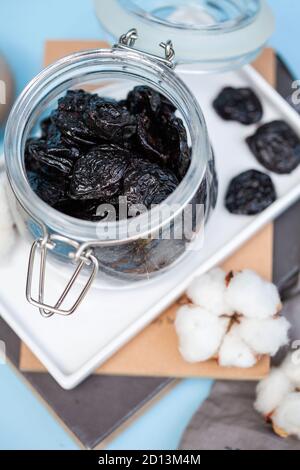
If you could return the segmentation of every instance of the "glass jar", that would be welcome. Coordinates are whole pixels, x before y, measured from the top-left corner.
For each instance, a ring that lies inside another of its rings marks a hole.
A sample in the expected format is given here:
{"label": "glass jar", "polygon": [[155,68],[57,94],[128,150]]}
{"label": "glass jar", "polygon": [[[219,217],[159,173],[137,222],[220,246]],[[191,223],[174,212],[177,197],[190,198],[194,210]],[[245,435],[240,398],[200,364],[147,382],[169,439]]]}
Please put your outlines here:
{"label": "glass jar", "polygon": [[[192,243],[196,243],[203,226],[216,202],[217,184],[213,156],[203,115],[198,103],[184,84],[172,70],[172,63],[167,59],[157,59],[120,45],[110,50],[96,50],[73,54],[59,61],[42,71],[26,88],[15,104],[8,121],[5,140],[5,153],[7,173],[11,189],[11,204],[20,233],[34,242],[31,253],[27,291],[27,299],[41,309],[43,314],[47,316],[53,313],[67,314],[72,312],[44,304],[41,299],[33,299],[30,293],[35,255],[41,250],[42,269],[47,252],[51,251],[51,258],[69,265],[70,261],[78,263],[77,271],[90,263],[91,273],[86,284],[91,284],[99,271],[127,283],[140,279],[147,279],[164,272],[183,258]],[[41,200],[31,189],[27,177],[24,162],[24,152],[26,139],[32,135],[41,119],[50,113],[59,98],[69,89],[100,89],[100,94],[119,99],[126,96],[128,90],[139,84],[147,85],[166,96],[176,107],[185,125],[191,149],[191,160],[189,169],[178,187],[163,203],[136,217],[112,222],[108,221],[95,223],[74,218],[57,211]],[[189,226],[180,225],[184,213],[189,208]],[[41,274],[40,291],[44,279]],[[178,234],[178,226],[184,228]]]}
{"label": "glass jar", "polygon": [[[104,17],[108,11],[115,21],[109,23],[112,29],[124,24],[124,14],[127,23],[132,27],[133,16],[147,40],[141,41],[139,49],[135,48],[137,36],[134,28],[121,37],[119,43],[111,49],[94,50],[73,54],[58,61],[41,72],[26,88],[17,101],[8,120],[5,139],[5,155],[7,171],[11,191],[10,201],[21,235],[33,242],[30,253],[26,289],[27,300],[39,309],[42,315],[48,317],[54,314],[69,315],[75,311],[93,283],[99,284],[99,279],[110,279],[113,288],[117,287],[137,285],[136,280],[148,282],[153,277],[166,273],[192,254],[192,250],[201,248],[203,231],[210,214],[216,203],[217,191],[217,180],[213,155],[205,122],[200,106],[190,91],[173,70],[175,65],[173,43],[169,41],[160,44],[165,52],[165,57],[159,57],[153,45],[153,38],[157,38],[157,31],[153,30],[149,41],[151,28],[155,22],[159,31],[168,32],[180,46],[177,63],[181,64],[184,53],[188,63],[194,62],[199,35],[205,43],[208,39],[220,45],[220,38],[236,37],[233,33],[241,30],[240,25],[251,30],[254,24],[259,28],[268,11],[265,2],[252,1],[246,3],[259,4],[259,8],[247,10],[247,14],[234,23],[226,20],[225,27],[208,26],[189,30],[195,42],[190,43],[188,36],[182,36],[189,28],[183,25],[169,25],[166,21],[141,12],[137,1],[129,2],[129,9],[125,9],[123,0],[111,0],[103,5],[103,1],[96,0],[98,15]],[[177,107],[177,113],[185,125],[191,150],[190,166],[176,190],[161,204],[130,219],[122,218],[118,221],[108,220],[96,223],[71,217],[55,210],[40,199],[32,190],[27,178],[24,161],[25,144],[28,137],[34,135],[40,122],[57,104],[58,99],[71,89],[87,89],[112,98],[121,99],[136,85],[147,85],[168,98]],[[253,57],[265,42],[265,31],[259,35],[259,47],[241,48],[241,54],[228,57],[234,51],[231,46],[226,54],[213,48],[198,57],[202,70],[221,69],[235,66]],[[61,264],[64,268],[74,270],[69,282],[55,305],[45,304],[44,289],[47,254],[50,261]],[[82,290],[75,303],[68,309],[63,308],[64,302],[82,270],[87,273]],[[35,298],[32,293],[36,255],[40,256],[38,294]],[[178,42],[179,36],[186,40],[184,49]],[[169,37],[165,33],[158,38]],[[200,2],[207,6],[211,2]],[[266,29],[269,33],[271,22]],[[242,3],[236,0],[234,4]]]}

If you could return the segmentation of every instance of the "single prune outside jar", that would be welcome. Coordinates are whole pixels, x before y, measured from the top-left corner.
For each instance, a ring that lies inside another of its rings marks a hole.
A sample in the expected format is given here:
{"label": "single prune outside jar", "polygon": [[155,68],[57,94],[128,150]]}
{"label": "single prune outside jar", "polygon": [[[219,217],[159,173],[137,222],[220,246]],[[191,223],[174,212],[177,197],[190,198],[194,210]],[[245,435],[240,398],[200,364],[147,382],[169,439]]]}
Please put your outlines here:
{"label": "single prune outside jar", "polygon": [[[10,200],[21,235],[33,242],[30,257],[27,284],[27,299],[40,310],[43,315],[49,316],[55,313],[65,315],[73,313],[99,273],[123,280],[125,286],[136,280],[147,279],[166,272],[186,256],[192,256],[191,246],[199,244],[200,235],[216,202],[217,182],[213,155],[204,118],[198,103],[189,90],[167,63],[143,53],[124,48],[115,47],[111,49],[92,50],[73,54],[58,61],[41,72],[25,89],[15,104],[8,121],[5,139],[5,154],[7,173],[11,191]],[[166,214],[161,205],[131,219],[95,223],[74,218],[57,211],[41,200],[32,190],[27,179],[24,161],[24,152],[26,140],[35,133],[38,125],[55,107],[58,99],[70,89],[96,90],[100,94],[120,99],[136,85],[147,85],[164,95],[176,106],[178,114],[185,124],[191,149],[191,161],[187,172],[177,188],[162,204],[173,209]],[[47,252],[53,262],[61,261],[66,268],[76,264],[75,273],[59,301],[54,306],[44,305],[43,300],[43,287]],[[77,302],[68,311],[60,308],[79,272],[85,265],[90,271],[86,284]],[[173,228],[188,207],[192,209],[192,221],[187,232],[180,237],[174,235]],[[31,296],[33,264],[38,251],[41,256],[41,265],[38,300]]]}

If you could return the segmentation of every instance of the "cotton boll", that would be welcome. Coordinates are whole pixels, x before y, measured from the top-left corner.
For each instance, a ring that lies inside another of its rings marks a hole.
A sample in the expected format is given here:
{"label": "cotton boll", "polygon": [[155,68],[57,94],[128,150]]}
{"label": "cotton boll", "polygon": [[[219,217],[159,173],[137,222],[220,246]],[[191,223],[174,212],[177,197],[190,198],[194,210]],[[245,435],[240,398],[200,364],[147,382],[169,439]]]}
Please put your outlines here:
{"label": "cotton boll", "polygon": [[242,318],[238,327],[238,331],[242,339],[258,354],[267,354],[274,356],[280,348],[288,343],[288,331],[290,327],[290,323],[283,317],[278,318],[262,319],[263,320],[255,319]]}
{"label": "cotton boll", "polygon": [[287,395],[276,409],[272,417],[272,421],[275,428],[280,435],[284,435],[295,436],[300,439],[300,393],[294,392]]}
{"label": "cotton boll", "polygon": [[175,322],[175,326],[179,341],[179,350],[183,358],[188,362],[201,362],[207,360],[216,355],[229,324],[229,319],[217,317],[201,307],[191,306],[183,306],[178,309]]}
{"label": "cotton boll", "polygon": [[279,369],[273,369],[268,377],[267,377],[259,383],[256,390],[257,396],[254,406],[256,410],[265,416],[269,416],[279,405],[283,400],[287,394],[293,391],[293,387],[288,379],[284,373]]}
{"label": "cotton boll", "polygon": [[283,372],[288,378],[296,388],[300,388],[300,368],[299,353],[295,352],[287,356],[282,365],[281,368]]}
{"label": "cotton boll", "polygon": [[261,277],[251,270],[245,270],[235,274],[231,280],[227,289],[226,299],[228,304],[234,311],[250,318],[258,318],[262,319],[274,316],[279,310],[281,306],[281,303],[278,291],[275,285],[262,279]]}
{"label": "cotton boll", "polygon": [[237,327],[234,325],[229,332],[225,337],[220,349],[219,354],[219,365],[226,367],[234,367],[247,368],[251,367],[255,365],[257,361],[255,354],[251,349],[241,338],[238,333]]}
{"label": "cotton boll", "polygon": [[219,316],[232,313],[232,312],[228,307],[225,300],[226,286],[225,282],[226,274],[221,268],[215,268],[207,273],[195,279],[187,290],[187,295],[193,303],[206,309],[215,315]]}

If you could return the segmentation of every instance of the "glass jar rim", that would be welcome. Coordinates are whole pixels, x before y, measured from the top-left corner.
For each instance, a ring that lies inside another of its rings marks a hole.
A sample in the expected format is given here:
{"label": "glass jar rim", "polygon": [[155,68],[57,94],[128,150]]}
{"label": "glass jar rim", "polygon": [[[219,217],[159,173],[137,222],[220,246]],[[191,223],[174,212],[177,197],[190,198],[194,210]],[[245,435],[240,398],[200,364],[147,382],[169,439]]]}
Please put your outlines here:
{"label": "glass jar rim", "polygon": [[210,150],[208,135],[204,116],[198,103],[188,88],[176,74],[167,66],[136,51],[127,51],[114,49],[98,49],[75,53],[63,58],[44,69],[26,87],[16,102],[10,114],[6,128],[4,149],[8,178],[13,191],[21,206],[42,226],[47,225],[53,232],[62,233],[66,236],[84,242],[95,240],[99,241],[96,223],[73,218],[55,210],[39,198],[30,187],[23,164],[24,136],[28,122],[42,97],[66,83],[66,79],[69,74],[74,78],[86,68],[105,66],[110,66],[112,75],[118,71],[128,75],[130,66],[140,73],[139,79],[143,79],[143,72],[148,72],[154,77],[160,77],[160,86],[168,97],[171,89],[173,93],[173,101],[179,100],[191,138],[192,148],[190,166],[185,176],[177,188],[163,203],[179,208],[172,215],[162,221],[160,205],[132,219],[106,223],[107,228],[106,237],[103,243],[109,245],[114,238],[114,233],[118,234],[117,242],[130,242],[133,238],[128,232],[128,224],[134,223],[140,227],[138,238],[154,233],[180,213],[193,197],[204,176]]}

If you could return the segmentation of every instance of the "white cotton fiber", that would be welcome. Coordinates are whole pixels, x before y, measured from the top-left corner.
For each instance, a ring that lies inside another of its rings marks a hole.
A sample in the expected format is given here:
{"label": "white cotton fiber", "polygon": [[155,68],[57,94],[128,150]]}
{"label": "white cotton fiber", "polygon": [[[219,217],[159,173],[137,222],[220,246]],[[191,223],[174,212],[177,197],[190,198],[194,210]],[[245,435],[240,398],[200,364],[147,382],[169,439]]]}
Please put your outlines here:
{"label": "white cotton fiber", "polygon": [[299,352],[297,351],[293,353],[288,355],[284,361],[281,367],[282,370],[294,386],[295,388],[299,388],[300,390],[300,363]]}
{"label": "white cotton fiber", "polygon": [[207,273],[195,279],[187,290],[187,295],[194,304],[202,307],[214,314],[218,316],[233,313],[226,304],[225,294],[226,292],[226,287],[225,280],[226,274],[221,268],[215,268]]}
{"label": "white cotton fiber", "polygon": [[200,307],[186,305],[179,308],[176,315],[175,326],[179,341],[179,351],[185,360],[192,363],[205,361],[216,355],[222,340],[227,330],[229,323],[229,319],[225,318],[220,318],[212,314],[206,310]]}
{"label": "white cotton fiber", "polygon": [[234,311],[250,318],[258,318],[262,319],[274,316],[279,310],[281,306],[280,298],[276,286],[271,283],[266,281],[254,272],[250,270],[245,270],[235,274],[231,280],[227,289],[227,303]]}
{"label": "white cotton fiber", "polygon": [[224,367],[234,367],[247,368],[251,367],[255,365],[257,361],[255,354],[251,349],[241,338],[238,333],[237,327],[234,325],[231,329],[226,335],[219,351],[219,364]]}
{"label": "white cotton fiber", "polygon": [[272,421],[275,426],[278,430],[282,431],[290,436],[295,436],[300,439],[300,392],[295,392],[287,395],[276,409],[272,417]]}
{"label": "white cotton fiber", "polygon": [[290,382],[284,373],[279,369],[273,369],[267,377],[259,383],[256,390],[257,396],[254,406],[256,410],[265,416],[267,416],[274,412],[274,411],[279,405],[288,393],[294,390]]}
{"label": "white cotton fiber", "polygon": [[242,339],[258,354],[267,354],[274,356],[280,348],[288,343],[288,332],[291,324],[283,317],[279,318],[255,319],[242,318],[238,327],[238,331]]}
{"label": "white cotton fiber", "polygon": [[6,186],[7,182],[6,177],[3,172],[0,176],[0,258],[8,253],[15,242],[16,236],[13,219],[10,211],[7,197]]}

